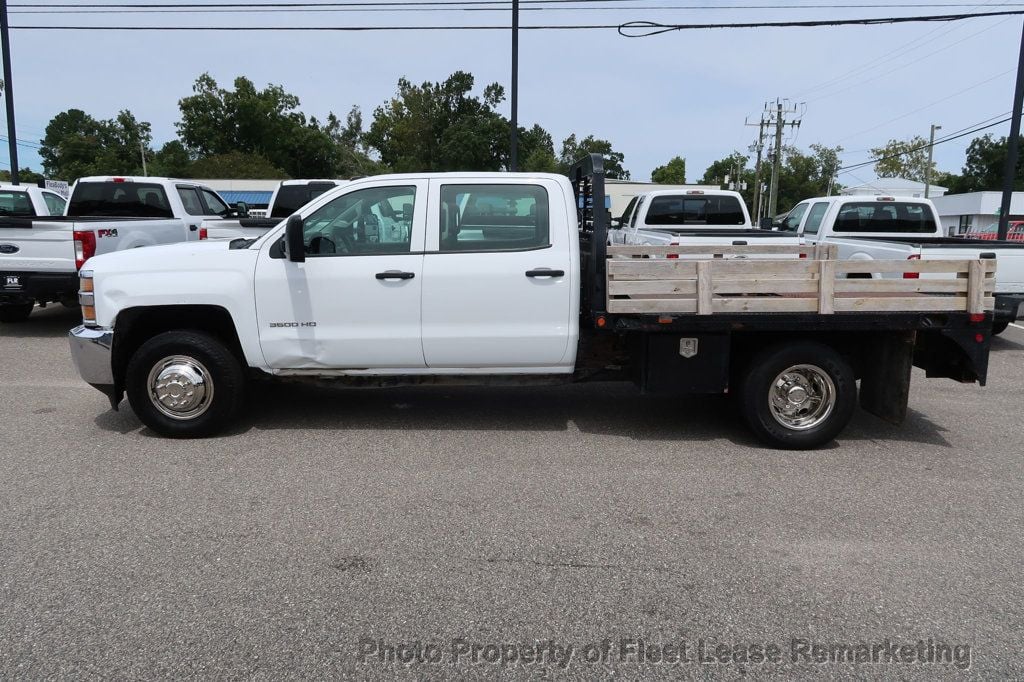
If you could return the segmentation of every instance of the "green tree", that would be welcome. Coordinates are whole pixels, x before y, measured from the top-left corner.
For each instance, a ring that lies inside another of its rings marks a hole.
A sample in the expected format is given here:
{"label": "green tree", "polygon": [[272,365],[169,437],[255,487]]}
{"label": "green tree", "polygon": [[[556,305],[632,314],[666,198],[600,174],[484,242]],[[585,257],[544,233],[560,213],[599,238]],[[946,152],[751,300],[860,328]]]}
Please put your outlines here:
{"label": "green tree", "polygon": [[509,122],[495,110],[504,99],[504,90],[497,82],[486,86],[481,96],[473,96],[474,78],[470,73],[457,71],[442,82],[425,82],[418,86],[403,77],[399,80],[396,96],[375,109],[370,127],[363,138],[366,144],[377,151],[383,164],[398,172],[415,171],[448,171],[452,170],[497,171],[507,167],[509,151]]}
{"label": "green tree", "polygon": [[[972,140],[966,152],[966,160],[959,181],[946,185],[951,191],[964,192],[1001,190],[1004,178],[1005,167],[1008,150],[1008,136],[997,139],[990,134]],[[1024,153],[1018,157],[1014,181],[1014,190],[1024,190]],[[1021,139],[1022,150],[1024,148],[1024,135]]]}
{"label": "green tree", "polygon": [[587,154],[595,153],[600,154],[604,157],[604,169],[607,178],[630,180],[630,172],[623,167],[624,154],[614,151],[611,142],[589,135],[582,139],[578,139],[576,134],[572,134],[563,141],[560,159],[561,172],[567,173],[570,166]]}
{"label": "green tree", "polygon": [[70,109],[56,115],[47,125],[39,153],[42,159],[45,173],[49,176],[72,180],[86,175],[107,174],[140,175],[142,170],[142,154],[148,154],[151,140],[150,123],[138,120],[130,111],[122,110],[114,119],[98,120],[80,109]]}
{"label": "green tree", "polygon": [[806,153],[794,147],[786,147],[779,180],[778,207],[779,213],[785,212],[804,199],[826,195],[830,190],[833,195],[841,188],[834,182],[840,166],[839,155],[842,151],[842,146],[830,147],[819,144],[812,144],[809,149],[810,153]]}
{"label": "green tree", "polygon": [[[928,157],[928,141],[922,137],[916,136],[906,140],[891,139],[886,145],[870,150],[872,156],[878,159],[874,166],[874,173],[881,178],[905,178],[923,183],[927,175],[929,162]],[[934,175],[936,167],[933,161],[930,167]]]}
{"label": "green tree", "polygon": [[[22,184],[35,184],[39,181],[45,179],[43,175],[28,168],[21,168],[19,171],[19,182]],[[11,172],[8,170],[0,170],[0,181],[5,182],[11,182]]]}
{"label": "green tree", "polygon": [[[741,186],[740,193],[753,214],[753,199],[755,183],[755,169],[747,167],[749,157],[737,150],[729,155],[710,164],[699,181],[700,184],[725,186],[727,177],[733,180],[736,174],[736,169],[740,168],[740,180]],[[765,162],[762,172],[762,182],[766,182],[771,166]],[[743,183],[747,184],[746,189],[742,189]]]}
{"label": "green tree", "polygon": [[178,178],[185,178],[194,177],[191,173],[192,158],[182,143],[178,140],[173,140],[166,143],[149,158],[148,169],[151,175]]}
{"label": "green tree", "polygon": [[282,170],[276,167],[268,160],[260,155],[235,151],[222,154],[215,154],[198,159],[191,164],[189,169],[190,177],[199,178],[249,179],[287,179],[288,175]]}
{"label": "green tree", "polygon": [[658,167],[653,170],[651,174],[651,180],[656,183],[663,184],[686,184],[686,162],[685,158],[678,156],[674,156],[667,164]]}

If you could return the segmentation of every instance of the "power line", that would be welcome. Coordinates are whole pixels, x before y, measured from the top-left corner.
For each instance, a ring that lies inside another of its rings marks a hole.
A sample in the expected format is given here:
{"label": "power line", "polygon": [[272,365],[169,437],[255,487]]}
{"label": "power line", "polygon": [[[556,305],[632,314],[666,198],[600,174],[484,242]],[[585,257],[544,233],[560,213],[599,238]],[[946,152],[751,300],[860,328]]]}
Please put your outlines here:
{"label": "power line", "polygon": [[[792,28],[860,25],[869,26],[918,22],[952,22],[984,17],[1024,15],[1024,10],[1010,10],[1001,12],[837,20],[688,24],[667,24],[645,21],[637,21],[620,24],[565,24],[520,26],[520,30],[578,30],[615,29],[624,37],[639,38],[648,37],[674,31],[705,29]],[[281,31],[304,32],[458,31],[477,30],[509,30],[508,25],[460,25],[396,26],[392,25],[376,26],[147,26],[28,25],[9,27],[13,30],[68,31],[129,31],[176,32],[191,31],[214,32],[272,32]],[[643,31],[632,34],[628,31]]]}
{"label": "power line", "polygon": [[940,144],[958,139],[1007,122],[1011,120],[1012,115],[996,122],[974,128],[965,132],[948,136],[935,141],[934,144],[926,144],[904,151],[875,158],[846,167],[840,170],[839,174],[845,173],[858,168],[876,164],[882,161],[893,159],[925,149],[931,146],[936,146]]}
{"label": "power line", "polygon": [[[1004,118],[1011,115],[1013,113],[1008,111],[990,117],[955,131],[948,133],[948,135],[954,135],[958,133],[963,132],[971,128],[991,122],[999,118]],[[873,148],[861,148],[863,149],[851,150],[845,150],[839,153],[841,155],[848,155],[859,154],[873,151]]]}
{"label": "power line", "polygon": [[[374,1],[328,2],[220,3],[83,3],[79,4],[61,3],[25,3],[9,4],[10,8],[124,9],[129,8],[149,9],[182,8],[206,9],[211,8],[240,8],[244,9],[267,8],[321,8],[378,5],[410,6],[417,5],[481,5],[508,4],[508,0],[397,0],[392,2]],[[786,4],[764,5],[682,5],[679,9],[709,10],[794,9],[850,9],[897,8],[979,7],[977,2],[957,3],[886,3],[864,4]],[[524,4],[541,4],[574,3],[582,4],[614,2],[642,2],[646,0],[520,0]],[[998,6],[1024,6],[1021,2],[1005,2]]]}
{"label": "power line", "polygon": [[[255,5],[216,4],[200,6],[177,5],[159,6],[80,5],[73,9],[50,6],[45,9],[13,9],[9,14],[38,15],[147,14],[205,14],[250,12],[273,13],[337,13],[359,11],[440,11],[448,9],[464,11],[508,11],[510,0],[444,0],[419,2],[402,0],[395,2],[356,2],[313,4],[301,3],[285,6],[271,4]],[[649,11],[768,9],[778,10],[797,9],[830,9],[883,7],[930,8],[975,5],[958,5],[840,5],[790,6],[737,6],[718,7],[706,5],[652,5],[594,6],[584,8],[589,11],[642,10]],[[527,0],[534,6],[522,9],[572,11],[585,7],[542,6],[549,5],[640,2],[645,0]],[[1024,7],[1024,3],[1007,3],[1001,6]],[[21,5],[17,7],[39,7],[35,5]]]}

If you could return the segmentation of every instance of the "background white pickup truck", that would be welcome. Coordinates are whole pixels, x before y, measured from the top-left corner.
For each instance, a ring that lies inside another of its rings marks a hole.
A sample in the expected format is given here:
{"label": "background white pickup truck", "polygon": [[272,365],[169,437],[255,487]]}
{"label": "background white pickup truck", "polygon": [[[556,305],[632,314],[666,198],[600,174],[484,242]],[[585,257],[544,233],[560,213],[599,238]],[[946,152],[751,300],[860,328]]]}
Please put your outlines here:
{"label": "background white pickup truck", "polygon": [[0,187],[0,217],[27,217],[64,215],[66,199],[55,192],[35,186],[22,184],[16,185],[2,183]]}
{"label": "background white pickup truck", "polygon": [[60,302],[73,306],[77,300],[78,271],[84,261],[93,255],[146,246],[200,240],[200,221],[205,217],[229,215],[232,210],[212,189],[189,181],[147,177],[86,177],[75,183],[63,217],[9,218],[0,214],[0,322],[14,322],[27,319],[36,303]]}
{"label": "background white pickup truck", "polygon": [[613,228],[609,230],[609,243],[615,245],[646,245],[653,246],[690,245],[755,244],[759,246],[797,246],[803,242],[796,235],[754,228],[741,194],[725,190],[659,190],[640,194],[630,201],[621,218],[613,222]]}
{"label": "background white pickup truck", "polygon": [[283,180],[274,191],[267,209],[267,218],[243,217],[235,219],[207,219],[200,224],[204,239],[214,240],[243,238],[248,239],[256,239],[317,197],[337,187],[348,184],[348,180],[315,179],[317,180]]}
{"label": "background white pickup truck", "polygon": [[[840,260],[952,260],[978,257],[982,254],[994,254],[997,260],[995,296],[996,306],[993,332],[999,334],[1018,316],[1020,305],[1024,298],[1024,243],[1017,241],[999,241],[945,237],[933,204],[927,199],[892,197],[834,196],[806,200],[796,205],[783,221],[782,230],[802,237],[807,244],[829,244],[837,246]],[[905,277],[903,273],[857,273],[850,276],[898,278]],[[944,275],[923,275],[927,277],[940,277]]]}

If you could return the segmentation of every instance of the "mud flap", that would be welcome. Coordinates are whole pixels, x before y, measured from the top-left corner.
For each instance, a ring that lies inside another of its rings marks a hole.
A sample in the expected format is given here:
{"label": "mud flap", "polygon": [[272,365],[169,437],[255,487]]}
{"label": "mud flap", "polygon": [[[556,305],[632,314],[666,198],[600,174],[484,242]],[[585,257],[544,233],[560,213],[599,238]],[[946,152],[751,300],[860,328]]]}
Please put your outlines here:
{"label": "mud flap", "polygon": [[873,341],[870,356],[863,364],[860,391],[860,404],[863,409],[885,421],[894,424],[901,424],[905,419],[908,411],[909,391],[914,355],[916,332],[910,331],[883,335]]}

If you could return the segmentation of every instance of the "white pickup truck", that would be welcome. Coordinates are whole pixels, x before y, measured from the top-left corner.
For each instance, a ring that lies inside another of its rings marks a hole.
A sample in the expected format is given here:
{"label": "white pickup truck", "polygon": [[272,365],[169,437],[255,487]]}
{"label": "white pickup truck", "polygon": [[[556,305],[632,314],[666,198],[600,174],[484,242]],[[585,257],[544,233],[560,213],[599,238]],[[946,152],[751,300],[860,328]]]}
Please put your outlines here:
{"label": "white pickup truck", "polygon": [[[985,383],[992,314],[985,312],[980,261],[949,264],[959,271],[970,266],[973,287],[960,299],[912,295],[902,310],[871,308],[878,299],[835,299],[812,275],[844,264],[814,260],[616,259],[617,250],[705,248],[608,246],[602,161],[596,154],[575,164],[570,176],[536,173],[427,173],[366,177],[324,194],[257,240],[204,241],[95,256],[80,271],[83,324],[70,332],[71,353],[83,380],[105,393],[116,410],[124,394],[143,423],[162,436],[205,436],[224,428],[242,408],[251,376],[324,379],[365,387],[411,384],[479,383],[521,385],[593,380],[635,381],[643,391],[673,394],[732,394],[753,432],[767,443],[784,448],[813,448],[836,437],[853,414],[859,393],[863,408],[896,423],[906,414],[912,362],[925,367],[929,376]],[[758,246],[728,246],[715,253],[757,252]]]}
{"label": "white pickup truck", "polygon": [[661,246],[666,245],[735,244],[755,244],[761,246],[797,246],[802,242],[796,235],[754,228],[744,201],[739,193],[725,190],[651,190],[633,198],[627,206],[622,217],[613,221],[609,234],[609,245],[642,245]]}
{"label": "white pickup truck", "polygon": [[[782,230],[802,237],[807,244],[831,244],[837,247],[839,260],[932,260],[973,259],[985,254],[996,258],[998,264],[996,272],[994,333],[1001,333],[1018,316],[1020,305],[1024,298],[1024,243],[1017,241],[998,241],[945,236],[933,204],[927,199],[880,196],[833,196],[805,200],[796,205],[783,220]],[[855,273],[851,277],[893,278],[916,277],[916,273],[898,273]]]}
{"label": "white pickup truck", "polygon": [[20,184],[16,185],[4,183],[0,183],[0,217],[29,217],[63,215],[66,203],[66,199],[56,192],[37,186]]}
{"label": "white pickup truck", "polygon": [[147,177],[85,177],[75,183],[64,216],[16,217],[0,216],[0,322],[18,322],[28,318],[35,304],[58,302],[73,306],[77,303],[78,271],[84,261],[94,255],[152,245],[199,240],[201,236],[200,223],[204,217],[230,215],[231,209],[212,189],[189,181]]}
{"label": "white pickup truck", "polygon": [[315,179],[307,180],[283,180],[275,190],[268,206],[266,218],[246,217],[231,219],[208,219],[203,221],[200,226],[204,233],[204,239],[219,240],[230,240],[239,238],[256,239],[317,197],[337,187],[346,185],[349,180]]}

